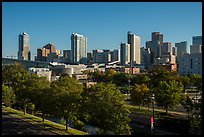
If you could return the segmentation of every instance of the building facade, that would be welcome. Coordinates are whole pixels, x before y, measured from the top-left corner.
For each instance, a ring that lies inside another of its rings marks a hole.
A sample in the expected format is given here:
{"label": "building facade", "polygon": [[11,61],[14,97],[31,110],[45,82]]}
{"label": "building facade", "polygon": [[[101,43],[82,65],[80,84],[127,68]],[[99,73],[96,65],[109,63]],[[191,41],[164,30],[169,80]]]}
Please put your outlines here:
{"label": "building facade", "polygon": [[134,64],[140,64],[140,37],[135,35],[136,34],[131,34],[130,30],[128,33],[128,38],[127,43],[130,44],[130,62],[131,66]]}
{"label": "building facade", "polygon": [[161,51],[161,55],[172,55],[172,43],[170,42],[165,42],[162,44]]}
{"label": "building facade", "polygon": [[141,64],[142,64],[146,67],[144,68],[148,68],[149,65],[151,65],[151,52],[150,48],[146,48],[142,47],[141,50]]}
{"label": "building facade", "polygon": [[193,36],[192,39],[192,44],[195,45],[202,45],[202,36]]}
{"label": "building facade", "polygon": [[201,53],[202,53],[202,45],[191,45],[190,48],[190,54]]}
{"label": "building facade", "polygon": [[52,71],[48,68],[37,68],[31,67],[30,69],[29,67],[29,72],[32,74],[37,74],[39,76],[43,76],[47,78],[47,80],[51,81]]}
{"label": "building facade", "polygon": [[124,66],[128,64],[129,62],[130,64],[130,44],[125,43],[121,43],[120,46],[120,57],[121,65]]}
{"label": "building facade", "polygon": [[93,59],[94,63],[103,63],[107,64],[107,63],[111,62],[111,55],[110,50],[93,50]]}
{"label": "building facade", "polygon": [[194,54],[185,54],[181,59],[179,63],[179,74],[184,75],[191,74],[189,75],[196,74],[202,75],[202,53],[196,53]]}
{"label": "building facade", "polygon": [[55,45],[49,43],[47,44],[41,48],[37,49],[37,61],[46,61],[44,62],[49,61],[53,61],[53,60],[58,58],[58,55],[56,51],[57,51]]}
{"label": "building facade", "polygon": [[72,33],[71,36],[71,61],[74,63],[79,63],[86,64],[87,62],[87,37],[84,36],[76,33]]}
{"label": "building facade", "polygon": [[175,47],[177,48],[177,54],[176,59],[177,57],[177,63],[178,61],[182,56],[183,58],[183,55],[187,53],[187,41],[181,41],[183,42],[175,43]]}
{"label": "building facade", "polygon": [[23,32],[24,33],[19,34],[19,46],[18,55],[18,59],[23,60],[31,60],[30,44],[30,37],[27,33]]}

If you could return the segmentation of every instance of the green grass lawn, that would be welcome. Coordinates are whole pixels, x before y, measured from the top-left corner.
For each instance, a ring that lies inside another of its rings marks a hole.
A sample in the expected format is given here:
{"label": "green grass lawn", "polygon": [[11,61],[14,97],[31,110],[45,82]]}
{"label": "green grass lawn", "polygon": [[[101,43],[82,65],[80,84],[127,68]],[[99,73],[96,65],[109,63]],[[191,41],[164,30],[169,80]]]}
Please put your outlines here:
{"label": "green grass lawn", "polygon": [[56,133],[60,135],[88,135],[88,133],[74,129],[69,127],[68,130],[69,131],[66,131],[66,127],[63,125],[44,119],[46,120],[43,123],[42,118],[38,117],[33,115],[27,114],[24,115],[24,113],[20,111],[7,107],[6,107],[2,105],[2,112],[9,112],[9,116],[10,115],[16,118],[19,118],[30,123],[44,128]]}

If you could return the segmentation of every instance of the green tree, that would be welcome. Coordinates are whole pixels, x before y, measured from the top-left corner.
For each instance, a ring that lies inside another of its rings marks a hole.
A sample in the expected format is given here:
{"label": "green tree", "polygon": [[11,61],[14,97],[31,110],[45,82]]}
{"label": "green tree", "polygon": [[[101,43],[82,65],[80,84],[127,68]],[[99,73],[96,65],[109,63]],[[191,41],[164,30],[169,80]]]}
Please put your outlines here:
{"label": "green tree", "polygon": [[54,94],[55,102],[53,105],[53,109],[55,113],[54,113],[55,115],[60,117],[64,117],[66,121],[66,130],[68,130],[68,120],[72,120],[77,115],[78,109],[80,105],[81,98],[81,94],[83,91],[83,86],[80,84],[79,84],[77,80],[68,76],[63,76],[65,77],[59,77],[61,78],[56,81],[53,81],[51,84],[51,89],[53,90]]}
{"label": "green tree", "polygon": [[137,83],[136,86],[132,89],[130,93],[131,93],[130,96],[132,100],[135,104],[140,105],[140,104],[145,102],[143,101],[150,96],[150,91],[148,87],[144,84],[138,85]]}
{"label": "green tree", "polygon": [[130,134],[130,132],[131,128],[127,125],[130,120],[129,116],[130,112],[125,106],[125,100],[124,102],[125,96],[117,89],[116,88],[114,84],[107,83],[109,84],[103,83],[97,83],[96,85],[91,88],[91,92],[89,94],[89,98],[87,101],[87,113],[89,114],[91,121],[91,123],[99,128],[100,128],[100,133],[103,134],[107,134],[108,132],[112,132],[115,134]]}
{"label": "green tree", "polygon": [[125,73],[115,73],[113,76],[113,83],[117,85],[115,86],[128,86],[129,85],[128,80],[130,79],[130,75]]}
{"label": "green tree", "polygon": [[15,103],[15,95],[13,89],[11,87],[5,86],[3,83],[2,88],[2,103],[3,103],[6,105],[4,106],[11,107],[11,105]]}
{"label": "green tree", "polygon": [[189,115],[192,110],[193,110],[194,106],[194,104],[192,100],[189,96],[190,95],[183,95],[181,99],[182,103],[181,101],[181,105],[183,106],[187,113]]}
{"label": "green tree", "polygon": [[136,85],[137,84],[142,85],[140,84],[145,84],[149,83],[150,79],[148,75],[144,74],[140,74],[138,75],[134,75],[131,79],[131,85]]}
{"label": "green tree", "polygon": [[102,82],[104,78],[104,74],[101,72],[97,70],[95,72],[89,73],[89,74],[93,81],[98,82]]}
{"label": "green tree", "polygon": [[192,86],[196,86],[198,90],[200,90],[201,92],[202,88],[202,76],[197,74],[192,74],[194,75],[189,76],[190,80]]}
{"label": "green tree", "polygon": [[180,79],[184,87],[184,91],[182,92],[186,92],[187,85],[188,86],[189,86],[191,82],[190,83],[190,78],[187,76],[180,76]]}
{"label": "green tree", "polygon": [[104,80],[102,81],[107,82],[112,82],[113,81],[113,77],[115,73],[115,71],[111,69],[112,70],[108,70],[106,73],[105,71]]}
{"label": "green tree", "polygon": [[18,88],[21,84],[23,82],[27,80],[30,76],[28,72],[24,66],[20,63],[14,63],[16,64],[4,65],[2,67],[2,83],[7,84],[13,88],[14,89]]}
{"label": "green tree", "polygon": [[14,63],[16,64],[7,65],[3,65],[2,68],[2,83],[5,84],[9,85],[10,88],[11,86],[14,91],[15,97],[16,95],[16,100],[15,104],[18,106],[24,107],[25,111],[24,111],[26,114],[26,109],[25,104],[28,103],[30,94],[27,91],[27,85],[31,84],[30,83],[29,78],[30,80],[30,75],[24,66],[20,63]]}
{"label": "green tree", "polygon": [[31,103],[32,103],[35,105],[35,109],[41,111],[43,115],[43,122],[44,120],[44,115],[49,113],[50,107],[54,102],[50,101],[52,100],[52,95],[50,94],[53,94],[50,89],[50,83],[47,79],[46,77],[39,76],[35,74],[32,74],[30,79],[31,83],[29,84],[27,88],[27,92],[28,92],[33,96],[30,96]]}
{"label": "green tree", "polygon": [[149,86],[152,88],[154,88],[158,86],[160,81],[169,81],[176,80],[178,76],[177,73],[175,73],[171,72],[164,67],[163,66],[159,66],[157,67],[156,67],[149,72],[150,84]]}
{"label": "green tree", "polygon": [[180,99],[182,94],[183,86],[182,84],[174,80],[168,82],[166,81],[160,81],[158,86],[154,91],[155,95],[155,99],[158,105],[164,107],[166,110],[166,115],[168,112],[168,108],[171,107],[172,107],[180,103]]}

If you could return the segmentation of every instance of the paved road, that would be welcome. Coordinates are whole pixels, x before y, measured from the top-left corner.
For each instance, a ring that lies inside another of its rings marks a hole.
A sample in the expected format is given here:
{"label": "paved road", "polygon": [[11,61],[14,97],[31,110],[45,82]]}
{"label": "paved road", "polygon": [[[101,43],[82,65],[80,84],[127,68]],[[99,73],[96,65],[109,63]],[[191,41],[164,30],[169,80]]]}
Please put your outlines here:
{"label": "paved road", "polygon": [[34,125],[20,119],[12,117],[13,116],[8,115],[8,113],[6,112],[2,112],[2,135],[57,135],[57,134],[47,130],[40,127],[38,127]]}

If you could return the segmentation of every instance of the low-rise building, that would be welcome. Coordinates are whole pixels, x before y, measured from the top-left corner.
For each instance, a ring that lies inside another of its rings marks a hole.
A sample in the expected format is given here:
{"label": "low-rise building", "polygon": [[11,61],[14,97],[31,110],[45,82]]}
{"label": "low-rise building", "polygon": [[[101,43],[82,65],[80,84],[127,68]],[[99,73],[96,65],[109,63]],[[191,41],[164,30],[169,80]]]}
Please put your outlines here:
{"label": "low-rise building", "polygon": [[51,80],[52,71],[48,68],[37,68],[31,67],[30,69],[29,67],[29,72],[32,74],[37,74],[39,76],[43,76],[47,77],[47,78],[50,82]]}

